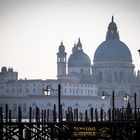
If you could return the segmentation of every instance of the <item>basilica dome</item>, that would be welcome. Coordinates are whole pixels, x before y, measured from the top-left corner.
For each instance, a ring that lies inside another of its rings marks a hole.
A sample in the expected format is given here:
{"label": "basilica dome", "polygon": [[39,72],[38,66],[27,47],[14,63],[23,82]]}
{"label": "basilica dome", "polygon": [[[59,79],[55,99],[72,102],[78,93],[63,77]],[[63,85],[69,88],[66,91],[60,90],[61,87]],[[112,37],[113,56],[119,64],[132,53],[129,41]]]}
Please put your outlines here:
{"label": "basilica dome", "polygon": [[130,62],[132,61],[132,57],[130,51],[126,45],[122,42],[118,40],[114,39],[110,39],[112,40],[107,40],[100,44],[97,49],[94,55],[94,61],[120,61]]}
{"label": "basilica dome", "polygon": [[76,44],[75,44],[72,50],[72,54],[70,56],[68,60],[68,67],[90,67],[91,66],[91,62],[89,56],[83,52],[82,46],[80,40],[80,38],[76,46]]}
{"label": "basilica dome", "polygon": [[91,64],[90,59],[87,54],[86,54],[82,51],[78,51],[70,55],[69,59],[68,60],[68,67],[90,67]]}
{"label": "basilica dome", "polygon": [[112,20],[108,27],[107,35],[106,36],[106,40],[100,44],[95,52],[94,57],[94,62],[104,61],[106,62],[111,61],[128,62],[132,62],[132,58],[131,53],[129,49],[126,44],[125,44],[121,41],[120,41],[119,37],[119,33],[118,33],[116,24],[113,20],[113,16],[112,19]]}

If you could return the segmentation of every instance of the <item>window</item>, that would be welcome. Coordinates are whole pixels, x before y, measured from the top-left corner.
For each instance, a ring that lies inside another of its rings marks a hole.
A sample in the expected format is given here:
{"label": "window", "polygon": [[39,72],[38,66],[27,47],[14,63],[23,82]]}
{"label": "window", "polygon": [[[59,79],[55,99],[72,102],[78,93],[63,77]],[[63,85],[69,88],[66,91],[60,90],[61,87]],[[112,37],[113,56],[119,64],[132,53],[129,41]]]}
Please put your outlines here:
{"label": "window", "polygon": [[36,91],[34,87],[33,92],[34,94]]}
{"label": "window", "polygon": [[74,105],[77,107],[80,105],[77,103]]}
{"label": "window", "polygon": [[99,72],[99,82],[103,81],[102,80],[102,72]]}
{"label": "window", "polygon": [[12,89],[12,93],[16,92],[15,91],[15,89]]}
{"label": "window", "polygon": [[20,92],[21,94],[22,90],[20,87]]}
{"label": "window", "polygon": [[16,112],[17,110],[17,105],[15,103],[13,106],[13,111]]}
{"label": "window", "polygon": [[51,103],[49,103],[46,105],[50,107],[51,105]]}
{"label": "window", "polygon": [[26,89],[26,93],[30,92],[28,91],[30,90]]}
{"label": "window", "polygon": [[73,89],[73,93],[75,93],[75,89]]}
{"label": "window", "polygon": [[34,108],[38,105],[34,102],[32,105],[33,108],[34,106]]}
{"label": "window", "polygon": [[82,68],[81,70],[81,74],[85,73],[84,72]]}
{"label": "window", "polygon": [[89,105],[88,103],[88,107],[92,107],[92,106],[91,102]]}
{"label": "window", "polygon": [[23,112],[26,112],[26,104],[23,104]]}

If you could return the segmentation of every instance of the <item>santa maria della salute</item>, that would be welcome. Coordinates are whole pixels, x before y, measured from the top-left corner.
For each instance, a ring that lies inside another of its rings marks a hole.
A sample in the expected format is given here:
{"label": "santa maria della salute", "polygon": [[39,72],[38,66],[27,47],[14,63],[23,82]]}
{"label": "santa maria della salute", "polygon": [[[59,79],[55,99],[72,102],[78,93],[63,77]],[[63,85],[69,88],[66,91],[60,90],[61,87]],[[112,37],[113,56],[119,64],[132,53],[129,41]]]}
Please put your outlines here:
{"label": "santa maria della salute", "polygon": [[[67,60],[67,53],[65,50],[65,46],[63,42],[61,42],[58,48],[57,57],[57,79],[42,80],[38,79],[18,79],[18,72],[15,72],[12,68],[2,67],[0,74],[0,106],[4,107],[6,103],[15,115],[20,105],[21,108],[25,117],[28,113],[29,106],[33,108],[38,107],[42,109],[53,109],[54,104],[58,105],[58,85],[61,84],[61,104],[64,112],[68,107],[77,108],[82,112],[92,107],[98,109],[102,108],[106,110],[111,107],[112,109],[112,95],[114,92],[115,98],[115,108],[122,108],[127,106],[128,101],[124,100],[124,97],[128,97],[131,107],[134,108],[135,106],[140,107],[140,72],[135,73],[132,57],[131,53],[127,45],[120,40],[120,36],[118,32],[113,16],[109,24],[105,40],[97,47],[92,61],[89,57],[84,51],[84,46],[82,46],[82,40],[78,39],[77,43],[73,45],[72,52]],[[100,97],[105,94],[107,96],[104,100]],[[132,99],[136,93],[136,102]],[[44,91],[48,91],[47,94],[49,96],[45,96]]]}

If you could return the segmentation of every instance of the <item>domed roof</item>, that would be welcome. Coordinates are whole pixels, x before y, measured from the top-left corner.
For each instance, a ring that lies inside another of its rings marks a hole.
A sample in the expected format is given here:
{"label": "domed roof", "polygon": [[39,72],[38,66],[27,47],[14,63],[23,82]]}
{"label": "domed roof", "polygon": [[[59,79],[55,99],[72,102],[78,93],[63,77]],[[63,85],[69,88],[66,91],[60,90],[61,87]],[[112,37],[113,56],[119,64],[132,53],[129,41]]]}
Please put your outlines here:
{"label": "domed roof", "polygon": [[131,62],[132,61],[132,57],[130,51],[126,45],[122,42],[118,40],[112,39],[113,40],[109,40],[105,41],[99,45],[99,46],[96,51],[94,55],[94,61],[127,61]]}
{"label": "domed roof", "polygon": [[105,41],[99,45],[95,52],[94,57],[94,62],[101,61],[119,61],[132,62],[132,58],[131,53],[129,49],[126,44],[125,44],[121,41],[119,39],[119,33],[118,33],[116,24],[113,20],[113,16],[112,19],[112,20],[110,24],[109,23],[108,31],[106,37],[106,41]]}
{"label": "domed roof", "polygon": [[7,67],[3,66],[1,69],[2,72],[7,72]]}
{"label": "domed roof", "polygon": [[78,42],[76,47],[76,45],[74,45],[74,48],[72,52],[73,52],[70,56],[68,60],[68,67],[90,67],[91,66],[91,62],[90,59],[87,54],[84,53],[82,47],[80,40],[80,38]]}
{"label": "domed roof", "polygon": [[78,51],[70,55],[69,59],[68,60],[68,67],[90,67],[91,64],[90,59],[87,54],[86,54],[82,51]]}

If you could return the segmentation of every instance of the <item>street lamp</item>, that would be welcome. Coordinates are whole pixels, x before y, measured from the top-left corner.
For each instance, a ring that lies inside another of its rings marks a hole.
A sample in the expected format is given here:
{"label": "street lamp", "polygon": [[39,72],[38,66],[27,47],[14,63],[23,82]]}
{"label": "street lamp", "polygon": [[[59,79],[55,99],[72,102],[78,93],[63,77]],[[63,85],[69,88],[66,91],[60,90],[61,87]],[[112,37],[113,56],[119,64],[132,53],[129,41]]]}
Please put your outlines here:
{"label": "street lamp", "polygon": [[134,100],[134,110],[135,108],[134,112],[135,120],[137,116],[135,115],[137,115],[136,112],[137,105],[136,100],[136,96],[137,96],[135,92],[134,96],[127,95],[127,93],[124,97],[124,100],[127,101],[130,99]]}
{"label": "street lamp", "polygon": [[112,120],[114,123],[114,116],[115,106],[115,102],[114,98],[115,100],[114,91],[113,91],[112,95],[108,95],[107,92],[103,91],[102,94],[101,98],[104,99],[108,96],[112,96]]}
{"label": "street lamp", "polygon": [[[61,120],[61,86],[62,85],[58,84],[58,91],[57,89],[58,93],[58,122],[62,121]],[[46,89],[43,90],[44,94],[44,95],[49,96],[47,95],[51,95],[51,91],[55,92],[54,91],[54,89],[49,85],[47,85]]]}
{"label": "street lamp", "polygon": [[129,95],[125,94],[125,96],[123,97],[125,101],[128,101],[130,99]]}
{"label": "street lamp", "polygon": [[46,89],[43,90],[43,94],[46,96],[47,96],[51,95],[51,91],[52,89],[50,85],[47,85]]}

